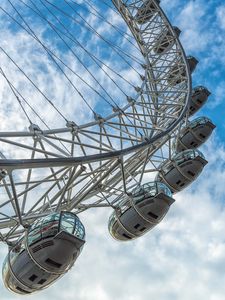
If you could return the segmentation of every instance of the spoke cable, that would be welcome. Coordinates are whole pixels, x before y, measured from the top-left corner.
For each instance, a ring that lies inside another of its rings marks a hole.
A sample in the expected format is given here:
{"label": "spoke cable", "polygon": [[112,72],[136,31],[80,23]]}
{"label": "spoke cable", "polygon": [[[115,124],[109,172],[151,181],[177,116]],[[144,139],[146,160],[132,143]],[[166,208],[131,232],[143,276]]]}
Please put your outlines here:
{"label": "spoke cable", "polygon": [[[135,126],[128,116],[126,114],[118,105],[113,98],[112,99],[110,95],[111,100],[113,101],[116,106],[116,109],[124,115],[129,122],[130,124],[131,122],[132,126]],[[38,11],[39,11],[35,4],[32,1],[32,0],[29,1],[35,6]],[[142,137],[143,135],[138,129],[137,131],[140,135]],[[127,98],[128,96],[123,92],[125,91],[121,90],[124,94]],[[92,110],[94,114],[94,115],[98,116],[93,110]],[[23,2],[25,4],[22,0],[19,1]],[[41,17],[43,18],[42,14]],[[41,0],[40,0],[41,2],[43,1]],[[112,106],[111,103],[110,105]],[[112,78],[111,80],[113,80]],[[116,82],[115,84],[117,84]],[[109,102],[108,103],[109,105]]]}
{"label": "spoke cable", "polygon": [[[93,28],[77,11],[65,0],[64,1],[74,12],[76,14],[82,19],[84,23],[82,23],[77,20],[72,16],[67,13],[63,10],[47,0],[44,0],[52,6],[70,19],[77,24],[81,25],[82,26],[86,25],[85,26],[89,31],[94,32],[96,36],[97,36],[102,40],[109,45],[112,50],[117,53],[118,56],[131,68],[140,76],[141,74],[126,60],[116,48],[119,48],[120,51],[127,56],[129,56],[123,49],[118,46],[113,45],[111,42],[106,39]],[[138,62],[141,66],[143,64],[139,62]],[[23,0],[19,0],[21,1]],[[132,59],[133,61],[133,58]]]}
{"label": "spoke cable", "polygon": [[2,68],[0,66],[0,72],[5,79],[7,83],[9,86],[9,87],[17,100],[23,112],[28,120],[31,126],[33,124],[24,107],[22,104],[22,103],[18,96],[15,92],[15,91],[10,82],[6,76]]}
{"label": "spoke cable", "polygon": [[28,80],[39,92],[50,104],[59,114],[67,123],[69,121],[66,118],[59,110],[54,104],[40,89],[34,82],[33,80],[29,78],[29,77],[23,70],[15,61],[0,45],[0,49],[9,59],[17,68]]}
{"label": "spoke cable", "polygon": [[[15,62],[6,52],[1,46],[0,49],[2,49],[2,50],[11,60],[20,70],[21,72],[21,69]],[[131,121],[122,110],[122,109],[119,108],[122,113],[124,114],[131,124],[134,124]],[[28,77],[24,72],[22,69],[23,74],[25,74],[25,75],[29,80],[29,82],[30,80],[32,84],[36,86],[30,78],[28,78]],[[32,30],[27,23],[28,22],[25,22],[28,27],[35,36],[36,38],[36,36]],[[18,13],[21,17],[23,21],[24,21],[23,17]],[[50,101],[51,104],[53,104],[49,99],[47,100]],[[9,1],[13,7],[14,7],[10,1],[10,0]],[[139,133],[141,136],[143,135],[139,132]],[[88,107],[91,109],[92,109],[90,106]],[[42,95],[44,94],[41,91]],[[95,112],[93,110],[91,111]],[[33,3],[32,0],[31,2]],[[45,47],[44,44],[43,46]],[[75,88],[76,90],[76,87]],[[46,99],[46,96],[45,97]]]}
{"label": "spoke cable", "polygon": [[[68,48],[72,51],[75,56],[85,68],[92,77],[102,88],[106,94],[107,94],[117,107],[119,107],[118,106],[115,101],[108,93],[103,86],[101,86],[94,76],[87,68],[82,62],[79,58],[74,52],[71,48],[61,37],[55,28],[55,26],[51,23],[41,14],[39,10],[33,2],[31,1],[38,11],[39,12],[37,12],[30,7],[21,0],[19,0],[23,3],[42,18],[48,22],[51,27],[56,33],[66,44]],[[44,48],[48,53],[55,63],[58,65],[52,57],[52,55],[56,57],[60,62],[77,76],[81,80],[86,84],[96,93],[101,97],[113,108],[115,107],[104,97],[96,90],[92,87],[73,70],[68,66],[56,55],[41,42],[40,41],[36,36],[35,38]],[[107,76],[111,79],[121,92],[127,97],[127,96],[124,92],[118,85],[109,75],[108,73],[107,73],[103,70]],[[98,115],[93,111],[95,110],[91,109],[95,116],[96,115]],[[133,88],[134,86],[126,80]],[[122,76],[117,73],[117,75],[121,77],[122,79]],[[101,68],[102,68],[98,63],[97,65]],[[62,73],[63,72],[59,65],[58,67],[61,69]],[[71,81],[67,78],[70,82],[71,84]],[[26,31],[30,34],[27,30]],[[11,16],[10,16],[11,18],[13,17]],[[20,24],[19,24],[20,26],[22,25]],[[49,53],[50,51],[51,53],[51,54]]]}
{"label": "spoke cable", "polygon": [[[86,0],[82,0],[92,9],[89,9],[85,6],[75,2],[74,0],[70,0],[72,3],[84,9],[85,9],[91,14],[96,17],[100,19],[112,27],[117,32],[129,42],[136,50],[140,51],[140,49],[126,36],[128,36],[133,39],[133,36],[130,35],[125,32],[121,31],[120,28],[108,21],[94,6],[89,3],[90,2]],[[95,12],[95,13],[93,12],[94,10]]]}
{"label": "spoke cable", "polygon": [[[45,50],[49,55],[49,56],[53,56],[57,59],[67,68],[82,81],[88,86],[104,100],[107,101],[107,99],[103,96],[89,84],[79,75],[72,69],[63,61],[54,53],[41,42],[34,33],[31,33],[21,24],[10,15],[1,7],[0,8],[2,10],[15,22],[24,30],[33,38],[39,43],[40,43]],[[109,102],[108,104],[110,104],[112,106]],[[51,55],[50,54],[48,53],[51,53]]]}
{"label": "spoke cable", "polygon": [[[115,85],[117,85],[117,84],[107,72],[102,68],[101,64],[111,71],[126,82],[127,83],[134,88],[135,88],[135,86],[120,74],[116,71],[106,64],[100,59],[86,49],[69,31],[66,27],[54,13],[45,5],[44,4],[42,0],[38,0],[47,8],[50,13],[50,14],[54,16],[55,18],[66,31],[70,36],[70,37],[64,33],[58,28],[50,22],[45,18],[43,17],[46,21],[54,27],[56,31],[58,31],[68,38],[77,45],[84,51],[88,54],[90,58],[94,61],[97,66],[102,69],[102,70],[109,79],[112,80]],[[113,100],[110,95],[108,95],[108,93],[103,86],[101,86],[102,88],[110,98]],[[117,87],[120,89],[118,86]]]}
{"label": "spoke cable", "polygon": [[[62,40],[75,57],[85,69],[91,76],[94,80],[102,89],[109,97],[114,103],[115,104],[116,104],[115,101],[109,94],[106,90],[99,82],[96,78],[90,71],[86,66],[75,53],[65,40],[61,37],[59,33],[52,27],[50,23],[49,23],[51,27],[57,34]],[[50,11],[43,2],[42,0],[39,0],[46,8],[56,19],[66,30],[68,30],[55,14]],[[114,80],[114,79],[111,78],[109,74],[105,72],[106,74],[124,95],[127,96],[124,92],[118,85]],[[111,107],[113,107],[111,103],[104,97],[100,95],[97,91],[92,88],[95,92],[99,94]],[[29,1],[33,2],[31,0]],[[99,66],[98,63],[97,65]],[[87,84],[89,85],[88,82]],[[101,66],[100,67],[101,69]]]}
{"label": "spoke cable", "polygon": [[[40,41],[34,32],[26,21],[15,7],[11,2],[10,0],[7,1],[12,5],[12,6],[15,10],[26,25],[35,37],[41,44],[48,53],[51,58],[63,74],[69,82],[71,85],[82,99],[89,108],[93,113],[94,115],[96,114],[95,112],[87,101],[84,97],[83,95],[73,83],[71,80],[64,71],[61,67],[56,61],[53,57],[48,51],[48,50],[44,44]],[[66,122],[68,122],[67,118],[66,120],[65,118]]]}

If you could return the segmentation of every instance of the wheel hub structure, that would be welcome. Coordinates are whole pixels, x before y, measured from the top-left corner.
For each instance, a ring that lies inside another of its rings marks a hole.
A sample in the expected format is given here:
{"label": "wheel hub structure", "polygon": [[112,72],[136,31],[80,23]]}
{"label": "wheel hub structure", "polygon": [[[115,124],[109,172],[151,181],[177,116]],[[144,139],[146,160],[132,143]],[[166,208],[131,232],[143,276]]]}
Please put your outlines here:
{"label": "wheel hub structure", "polygon": [[[53,212],[72,211],[78,214],[90,208],[105,207],[115,207],[124,195],[128,195],[136,187],[155,177],[160,165],[173,155],[172,144],[182,124],[186,123],[186,115],[191,94],[191,73],[187,59],[178,37],[177,28],[173,28],[156,0],[148,1],[140,0],[84,1],[80,4],[65,0],[66,9],[55,1],[40,0],[43,5],[52,10],[57,18],[53,24],[53,15],[49,19],[32,4],[33,14],[37,14],[59,37],[62,32],[67,36],[67,43],[71,47],[68,41],[76,38],[75,30],[69,33],[61,26],[59,31],[59,14],[69,18],[72,23],[73,14],[69,13],[76,3],[78,12],[82,7],[92,13],[92,17],[97,16],[100,23],[105,24],[123,35],[123,43],[131,43],[134,51],[127,54],[116,44],[114,36],[112,48],[119,60],[128,62],[133,73],[120,74],[118,70],[117,78],[124,77],[128,82],[135,73],[136,77],[129,89],[121,88],[121,103],[116,95],[113,99],[114,91],[107,99],[107,84],[103,84],[104,96],[110,103],[110,109],[92,108],[86,123],[78,124],[79,109],[75,112],[74,119],[65,118],[64,126],[51,128],[31,120],[27,130],[0,131],[0,149],[1,153],[0,166],[1,173],[0,238],[4,242],[14,241],[34,220]],[[50,46],[38,37],[28,23],[18,23],[18,19],[11,12],[12,8],[19,14],[23,4],[29,11],[29,2],[18,1],[18,7],[12,5],[8,11],[6,5],[1,7],[1,12],[22,30],[27,29],[27,35],[36,42],[53,62],[57,62],[60,69],[76,90],[77,86],[69,77],[70,72],[57,57],[55,53]],[[22,93],[7,73],[7,69],[1,66],[0,71],[2,76],[18,103],[24,110],[25,115],[33,108],[26,103]],[[119,85],[110,67],[102,64],[96,55],[83,51],[105,74],[111,84]],[[0,47],[1,53],[24,77],[27,82],[32,85],[27,72],[19,69],[19,62],[14,61],[1,43]],[[107,38],[102,38],[101,30],[94,32],[89,19],[83,17],[84,13],[80,13],[80,22],[76,26],[88,28],[105,42]],[[111,18],[98,14],[103,5],[108,12]],[[83,101],[90,96],[81,91],[75,90]],[[52,109],[57,108],[54,102],[45,97]],[[90,72],[92,65],[87,61],[86,72]],[[99,88],[92,88],[99,98]],[[118,24],[125,28],[126,32],[122,31]],[[68,54],[63,47],[63,54]]]}

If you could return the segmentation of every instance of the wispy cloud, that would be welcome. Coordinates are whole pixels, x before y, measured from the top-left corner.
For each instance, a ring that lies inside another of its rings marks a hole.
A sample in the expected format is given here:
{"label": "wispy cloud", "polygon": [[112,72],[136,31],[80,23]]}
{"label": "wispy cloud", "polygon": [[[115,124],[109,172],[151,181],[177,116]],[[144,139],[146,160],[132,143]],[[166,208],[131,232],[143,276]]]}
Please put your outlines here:
{"label": "wispy cloud", "polygon": [[[173,299],[184,300],[198,300],[203,297],[208,300],[223,300],[225,291],[224,285],[225,243],[224,233],[225,223],[225,213],[224,209],[225,195],[224,185],[225,179],[225,150],[221,141],[225,137],[217,136],[206,145],[203,150],[209,163],[202,175],[191,187],[175,196],[176,200],[169,213],[160,225],[151,232],[139,239],[125,244],[114,241],[109,235],[107,228],[108,217],[111,211],[106,209],[92,210],[82,214],[81,219],[85,223],[87,234],[87,242],[81,255],[73,268],[64,278],[48,289],[37,295],[30,296],[29,299],[41,299],[46,300],[53,296],[55,300],[88,300],[92,299],[105,300],[145,300],[152,298],[167,300]],[[162,5],[169,13],[175,17],[174,24],[180,26],[183,31],[182,41],[188,53],[202,53],[204,64],[203,69],[199,68],[194,82],[210,84],[210,77],[207,73],[209,66],[217,81],[210,86],[216,95],[215,102],[209,105],[208,109],[215,108],[221,104],[224,98],[224,78],[221,74],[221,69],[219,65],[214,66],[218,58],[223,65],[224,61],[222,55],[224,45],[218,27],[212,29],[209,25],[211,18],[208,13],[213,1],[174,1],[162,1]],[[56,95],[55,101],[72,117],[80,122],[88,119],[85,106],[62,79],[58,71],[48,60],[44,60],[45,72],[32,73],[33,68],[38,66],[38,59],[43,53],[33,48],[33,41],[19,33],[12,38],[10,31],[4,25],[1,35],[11,54],[25,66],[44,91],[52,98]],[[1,108],[1,130],[6,130],[24,127],[24,118],[15,100],[9,91],[5,82],[0,80]],[[53,125],[58,125],[58,116],[46,105],[41,104],[37,109],[45,119],[53,119]],[[14,81],[24,89],[22,76],[8,68],[9,62],[2,56],[1,63]],[[217,13],[217,19],[220,29],[224,29],[223,14],[223,7],[213,10],[213,14]],[[13,296],[1,286],[1,299],[20,299],[20,296]],[[23,91],[33,104],[40,96],[35,93],[31,96],[31,91]],[[75,69],[79,69],[71,54],[67,53],[65,57]],[[2,261],[7,252],[6,247],[2,246],[0,250]],[[128,77],[130,72],[126,67],[120,71]],[[100,81],[104,80],[102,75],[96,75]],[[94,46],[95,41],[88,46]],[[216,47],[212,38],[215,38]],[[88,82],[93,83],[90,77]],[[32,47],[24,47],[25,44]],[[85,87],[80,84],[81,89]]]}

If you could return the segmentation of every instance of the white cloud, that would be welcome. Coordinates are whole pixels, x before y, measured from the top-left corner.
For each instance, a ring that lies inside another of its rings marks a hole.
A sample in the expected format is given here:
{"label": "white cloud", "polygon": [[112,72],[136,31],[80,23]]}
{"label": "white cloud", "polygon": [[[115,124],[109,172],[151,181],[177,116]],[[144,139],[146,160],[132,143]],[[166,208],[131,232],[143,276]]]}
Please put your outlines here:
{"label": "white cloud", "polygon": [[219,25],[222,29],[225,29],[225,6],[223,5],[222,5],[218,7],[216,11],[217,13],[217,17]]}
{"label": "white cloud", "polygon": [[189,1],[180,11],[176,18],[177,25],[182,31],[181,39],[185,49],[188,54],[193,51],[197,52],[203,50],[209,42],[210,38],[210,32],[204,28],[204,22],[207,10],[207,6],[205,2],[199,1]]}
{"label": "white cloud", "polygon": [[[181,300],[198,300],[202,298],[209,300],[223,300],[225,291],[224,283],[225,245],[224,231],[225,225],[225,216],[224,207],[225,193],[223,183],[225,179],[225,149],[215,138],[204,149],[209,164],[202,175],[193,186],[175,196],[176,200],[167,216],[162,223],[147,235],[135,241],[125,244],[114,241],[109,235],[107,228],[108,216],[111,212],[105,209],[91,210],[81,215],[87,231],[87,242],[81,255],[73,268],[64,278],[48,289],[28,299],[47,299],[51,298],[58,300],[70,299],[85,300],[95,299],[102,300],[146,300],[151,298],[166,300],[174,299]],[[204,17],[204,9],[202,3],[190,1],[184,8],[178,19],[178,25],[185,29],[183,39],[188,50],[202,50],[206,46],[208,37],[206,31],[202,32],[199,18]],[[64,108],[66,112],[70,113],[70,109],[74,104],[74,97],[71,91],[67,91],[67,86],[62,87],[62,82],[59,75],[51,64],[47,65],[48,74],[52,77],[50,95],[57,90],[58,99],[69,99]],[[2,128],[8,128],[8,124],[14,121],[18,113],[14,111],[6,115],[2,114]],[[14,296],[1,287],[1,299],[21,299],[21,296]],[[45,82],[45,77],[37,73],[37,80],[44,89],[49,91],[49,82]],[[1,85],[0,89],[3,100],[7,96],[5,86]],[[10,108],[6,102],[2,101],[3,111],[7,112]],[[86,119],[85,107],[83,111],[79,112],[79,119]],[[1,247],[1,261],[6,253],[6,247]],[[45,107],[43,114],[48,118],[49,111]],[[222,94],[222,83],[216,94]],[[172,1],[173,9],[179,1]],[[17,121],[17,125],[23,126],[23,122]],[[29,50],[27,54],[31,56],[33,49]],[[8,43],[11,37],[5,36]],[[72,62],[72,56],[67,58]],[[126,68],[123,72],[128,75]],[[12,105],[14,100],[10,97]],[[169,2],[163,1],[169,6]],[[11,44],[11,50],[15,46]],[[74,61],[74,67],[78,67]],[[80,103],[75,103],[80,107]]]}
{"label": "white cloud", "polygon": [[[75,298],[79,300],[101,299],[114,300],[146,300],[150,297],[159,299],[198,300],[203,296],[208,300],[223,300],[225,289],[224,285],[225,241],[224,233],[225,223],[225,212],[224,208],[225,190],[219,188],[214,194],[215,188],[222,186],[224,181],[225,149],[215,140],[211,140],[204,148],[204,153],[209,161],[209,165],[202,175],[191,187],[175,196],[176,200],[163,222],[153,230],[136,241],[125,243],[119,243],[111,238],[107,230],[107,222],[110,211],[106,209],[92,210],[81,215],[81,219],[85,225],[87,233],[87,240],[83,252],[77,261],[73,269],[54,285],[48,289],[36,295],[30,296],[29,299],[47,299],[52,296],[57,300],[71,300]],[[2,289],[2,296],[8,299],[18,299]]]}

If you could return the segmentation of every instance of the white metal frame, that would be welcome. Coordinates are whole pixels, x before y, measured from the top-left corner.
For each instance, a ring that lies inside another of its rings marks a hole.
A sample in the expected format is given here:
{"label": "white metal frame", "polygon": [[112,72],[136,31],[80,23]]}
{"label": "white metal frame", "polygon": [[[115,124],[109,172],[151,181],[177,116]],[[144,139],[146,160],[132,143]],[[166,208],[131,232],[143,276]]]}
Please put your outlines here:
{"label": "white metal frame", "polygon": [[[1,153],[0,168],[3,172],[0,187],[5,195],[0,204],[0,215],[1,241],[8,242],[17,237],[32,221],[53,211],[70,210],[80,213],[88,208],[115,206],[123,194],[127,194],[135,185],[140,184],[144,179],[144,175],[156,172],[161,162],[171,156],[172,148],[172,141],[175,131],[184,120],[191,93],[191,78],[189,68],[183,48],[173,28],[162,10],[156,2],[152,0],[156,8],[156,13],[148,23],[138,24],[135,19],[138,10],[146,0],[111,0],[128,26],[136,41],[145,60],[143,67],[142,85],[136,88],[137,93],[135,98],[129,98],[126,106],[120,109],[115,107],[113,113],[107,117],[96,115],[93,122],[79,126],[72,122],[68,122],[66,127],[53,130],[42,130],[35,125],[31,126],[29,131],[21,132],[0,132],[0,147]],[[154,47],[159,39],[161,33],[168,29],[174,42],[173,46],[164,53],[158,54],[154,52]],[[172,86],[167,80],[174,65],[180,70],[179,75],[182,79],[180,84]],[[5,147],[14,149],[11,153],[19,153],[16,158],[4,153]],[[39,193],[35,191],[42,188],[43,192]]]}

